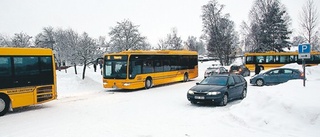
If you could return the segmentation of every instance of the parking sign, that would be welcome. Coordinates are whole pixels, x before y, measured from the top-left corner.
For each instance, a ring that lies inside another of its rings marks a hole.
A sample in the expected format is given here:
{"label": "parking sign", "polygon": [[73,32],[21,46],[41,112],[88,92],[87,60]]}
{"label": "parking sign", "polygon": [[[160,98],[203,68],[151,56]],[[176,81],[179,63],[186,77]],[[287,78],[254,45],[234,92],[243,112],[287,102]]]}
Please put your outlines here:
{"label": "parking sign", "polygon": [[309,59],[310,57],[311,45],[309,44],[299,44],[298,48],[299,56],[298,55],[299,59]]}

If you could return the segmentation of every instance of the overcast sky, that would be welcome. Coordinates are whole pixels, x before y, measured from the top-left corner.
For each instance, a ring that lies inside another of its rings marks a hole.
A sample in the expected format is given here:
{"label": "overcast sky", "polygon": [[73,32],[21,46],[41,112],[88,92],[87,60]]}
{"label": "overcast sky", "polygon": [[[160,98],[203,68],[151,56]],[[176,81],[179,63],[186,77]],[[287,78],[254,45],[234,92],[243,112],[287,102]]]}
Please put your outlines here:
{"label": "overcast sky", "polygon": [[[209,0],[0,0],[0,33],[11,36],[15,33],[25,32],[29,35],[34,36],[41,32],[43,27],[51,26],[55,28],[61,28],[66,29],[71,28],[79,33],[86,32],[93,38],[97,38],[100,36],[105,36],[109,39],[108,34],[110,28],[115,26],[116,22],[120,22],[127,18],[140,28],[139,29],[143,36],[147,37],[152,46],[156,46],[159,40],[165,38],[168,33],[170,33],[172,28],[177,28],[178,34],[185,41],[189,35],[199,37],[202,32],[202,23],[200,15],[202,14],[201,7],[206,4]],[[236,29],[238,29],[241,22],[248,20],[248,14],[254,0],[220,0],[219,3],[226,5],[224,13],[230,13],[232,19],[236,24]],[[286,6],[292,21],[293,28],[295,32],[299,26],[298,23],[302,6],[308,0],[279,0]],[[320,0],[314,0],[317,6],[315,7],[320,7]]]}

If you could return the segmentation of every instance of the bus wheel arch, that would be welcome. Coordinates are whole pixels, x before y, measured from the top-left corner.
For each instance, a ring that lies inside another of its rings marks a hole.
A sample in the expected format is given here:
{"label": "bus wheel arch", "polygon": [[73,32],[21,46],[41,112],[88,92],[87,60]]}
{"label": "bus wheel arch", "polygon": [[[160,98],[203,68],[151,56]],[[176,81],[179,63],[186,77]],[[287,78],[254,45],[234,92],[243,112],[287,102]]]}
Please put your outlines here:
{"label": "bus wheel arch", "polygon": [[185,72],[184,75],[183,82],[185,82],[189,81],[189,77],[187,72]]}
{"label": "bus wheel arch", "polygon": [[149,76],[148,76],[145,81],[145,88],[148,89],[152,87],[152,78]]}
{"label": "bus wheel arch", "polygon": [[0,94],[0,116],[3,116],[4,115],[9,111],[10,107],[10,100],[9,96],[8,96],[5,94]]}

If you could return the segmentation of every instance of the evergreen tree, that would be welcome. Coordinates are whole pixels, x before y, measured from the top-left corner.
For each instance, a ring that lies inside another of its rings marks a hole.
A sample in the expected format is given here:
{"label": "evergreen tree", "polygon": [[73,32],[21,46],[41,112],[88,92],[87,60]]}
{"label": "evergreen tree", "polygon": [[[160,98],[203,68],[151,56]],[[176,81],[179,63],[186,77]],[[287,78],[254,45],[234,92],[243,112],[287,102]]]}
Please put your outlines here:
{"label": "evergreen tree", "polygon": [[251,35],[249,35],[249,39],[254,42],[253,51],[263,52],[266,51],[283,51],[283,48],[290,47],[289,35],[293,32],[289,30],[290,20],[285,8],[278,0],[256,0],[254,5],[251,11]]}

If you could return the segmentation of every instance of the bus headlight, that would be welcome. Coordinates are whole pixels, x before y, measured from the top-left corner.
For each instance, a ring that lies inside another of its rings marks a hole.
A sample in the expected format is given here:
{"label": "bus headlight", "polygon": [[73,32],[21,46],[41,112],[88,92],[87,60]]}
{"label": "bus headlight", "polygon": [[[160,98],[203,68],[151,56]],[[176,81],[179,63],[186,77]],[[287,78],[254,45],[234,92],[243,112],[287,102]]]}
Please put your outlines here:
{"label": "bus headlight", "polygon": [[208,92],[207,95],[217,95],[221,93],[222,92]]}
{"label": "bus headlight", "polygon": [[105,81],[104,83],[103,81],[103,85],[107,85],[109,83]]}
{"label": "bus headlight", "polygon": [[190,90],[189,89],[188,94],[194,94],[194,91]]}
{"label": "bus headlight", "polygon": [[130,86],[130,83],[125,83],[122,85],[126,86]]}

